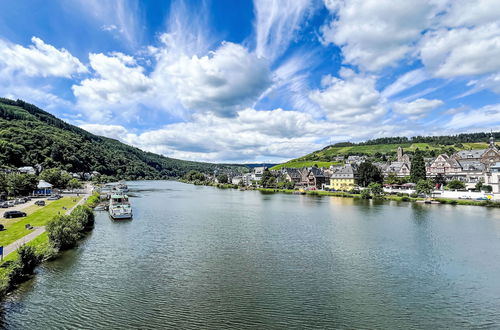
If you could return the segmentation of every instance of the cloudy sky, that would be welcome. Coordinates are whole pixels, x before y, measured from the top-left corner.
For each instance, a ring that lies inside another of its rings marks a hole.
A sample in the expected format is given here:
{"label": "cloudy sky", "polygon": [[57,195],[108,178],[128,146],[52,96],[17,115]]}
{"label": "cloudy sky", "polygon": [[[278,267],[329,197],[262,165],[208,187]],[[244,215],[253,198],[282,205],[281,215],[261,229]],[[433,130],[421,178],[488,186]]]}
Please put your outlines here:
{"label": "cloudy sky", "polygon": [[0,10],[0,96],[28,100],[67,121],[95,133],[118,139],[143,149],[182,159],[230,162],[277,162],[300,156],[334,142],[359,141],[382,136],[443,134],[500,129],[500,0],[327,0],[323,1],[301,0],[124,1],[75,0],[55,1],[31,0],[27,1],[1,1]]}

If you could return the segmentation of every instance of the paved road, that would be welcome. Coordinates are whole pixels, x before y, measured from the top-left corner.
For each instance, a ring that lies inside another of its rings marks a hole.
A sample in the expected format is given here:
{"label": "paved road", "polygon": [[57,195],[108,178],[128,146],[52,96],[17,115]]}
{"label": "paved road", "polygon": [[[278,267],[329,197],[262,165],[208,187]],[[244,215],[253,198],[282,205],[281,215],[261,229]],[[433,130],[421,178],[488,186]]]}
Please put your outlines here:
{"label": "paved road", "polygon": [[[40,226],[42,227],[35,227],[32,232],[27,235],[4,247],[4,257],[5,257],[9,254],[17,250],[17,248],[31,241],[40,235],[44,232],[45,232],[45,226]],[[71,208],[66,211],[66,215],[70,214],[73,209],[77,206],[83,203],[89,195],[90,194],[85,194],[79,202]]]}

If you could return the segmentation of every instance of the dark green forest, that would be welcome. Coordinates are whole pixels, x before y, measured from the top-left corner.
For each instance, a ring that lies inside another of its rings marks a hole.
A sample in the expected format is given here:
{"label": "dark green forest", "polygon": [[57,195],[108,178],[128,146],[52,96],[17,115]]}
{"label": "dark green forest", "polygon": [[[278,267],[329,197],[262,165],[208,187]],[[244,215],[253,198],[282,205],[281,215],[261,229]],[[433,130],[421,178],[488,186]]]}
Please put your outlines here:
{"label": "dark green forest", "polygon": [[207,173],[212,173],[216,170],[223,171],[233,171],[241,169],[235,166],[179,160],[144,151],[112,139],[92,134],[80,128],[65,122],[47,112],[21,100],[13,100],[0,98],[0,167],[5,168],[40,165],[44,168],[59,168],[72,172],[88,172],[97,171],[103,175],[112,176],[118,179],[156,179],[179,178],[191,170]]}
{"label": "dark green forest", "polygon": [[334,147],[343,147],[361,145],[397,144],[426,143],[440,145],[452,145],[458,143],[472,143],[480,141],[488,141],[491,135],[498,141],[500,138],[500,132],[484,133],[486,132],[480,132],[476,133],[464,133],[455,135],[433,136],[425,136],[403,137],[386,137],[368,140],[364,142],[357,143],[347,142],[342,142],[332,145]]}

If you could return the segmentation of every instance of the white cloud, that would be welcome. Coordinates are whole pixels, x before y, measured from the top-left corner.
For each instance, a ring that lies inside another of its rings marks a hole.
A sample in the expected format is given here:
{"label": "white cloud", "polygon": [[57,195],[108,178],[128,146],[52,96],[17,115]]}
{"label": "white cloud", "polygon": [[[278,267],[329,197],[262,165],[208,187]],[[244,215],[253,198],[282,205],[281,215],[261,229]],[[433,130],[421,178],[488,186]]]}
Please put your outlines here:
{"label": "white cloud", "polygon": [[141,36],[141,24],[139,20],[140,14],[140,9],[138,1],[134,0],[109,0],[105,1],[95,0],[78,0],[70,4],[77,4],[76,10],[85,14],[98,24],[101,30],[113,33],[125,40],[128,44],[133,46],[139,43]]}
{"label": "white cloud", "polygon": [[471,91],[466,92],[463,96],[469,95],[484,89],[488,89],[498,94],[500,94],[500,73],[496,73],[498,74],[493,74],[478,80],[471,81],[467,84],[474,87],[470,90]]}
{"label": "white cloud", "polygon": [[89,125],[82,125],[81,127],[95,133],[119,139],[142,149],[182,159],[213,161],[232,161],[236,162],[251,161],[266,161],[277,162],[300,156],[322,147],[330,138],[339,139],[359,140],[392,133],[400,127],[380,125],[361,129],[362,126],[335,123],[314,119],[311,115],[297,111],[287,111],[280,109],[265,111],[259,111],[252,109],[246,109],[239,112],[235,118],[224,118],[209,114],[195,114],[192,121],[169,124],[162,128],[138,134],[129,133],[123,126]]}
{"label": "white cloud", "polygon": [[51,45],[45,43],[39,38],[33,36],[30,40],[34,43],[27,48],[17,44],[13,44],[0,40],[0,69],[6,74],[18,73],[32,77],[47,77],[52,76],[69,78],[74,74],[87,72],[86,68],[77,58],[73,56],[64,48],[58,49]]}
{"label": "white cloud", "polygon": [[73,85],[72,89],[80,104],[88,107],[117,104],[128,104],[140,98],[144,97],[152,88],[151,81],[148,77],[144,75],[144,69],[136,64],[132,57],[118,53],[109,56],[102,54],[89,54],[90,65],[95,72],[97,77],[86,79],[80,82],[80,85]]}
{"label": "white cloud", "polygon": [[432,70],[437,77],[442,77],[446,78],[459,76],[476,75],[497,72],[500,68],[500,23],[496,22],[476,27],[468,28],[467,27],[454,29],[444,28],[426,33],[420,44],[420,56],[425,66]]}
{"label": "white cloud", "polygon": [[345,62],[356,65],[364,70],[375,71],[394,64],[408,55],[412,50],[412,45],[419,40],[422,30],[428,27],[431,19],[436,10],[431,1],[411,0],[359,0],[355,1],[329,0],[324,3],[336,18],[322,28],[322,36],[324,44],[335,43],[341,47]]}
{"label": "white cloud", "polygon": [[255,15],[256,19],[254,25],[256,32],[256,52],[257,56],[267,58],[272,60],[278,57],[286,51],[289,45],[295,37],[297,32],[304,23],[306,19],[314,10],[315,6],[312,0],[295,0],[291,1],[285,0],[254,0]]}
{"label": "white cloud", "polygon": [[417,120],[422,118],[426,116],[429,112],[442,105],[443,105],[443,101],[436,99],[431,100],[422,98],[418,99],[409,103],[401,102],[397,102],[393,104],[393,108],[395,112],[402,115],[406,115],[411,120]]}
{"label": "white cloud", "polygon": [[469,26],[475,26],[493,22],[497,22],[500,16],[500,6],[497,0],[476,0],[472,1],[468,0],[454,0],[448,2],[448,7],[446,13],[442,18],[443,24],[450,27]]}
{"label": "white cloud", "polygon": [[84,124],[79,126],[82,128],[94,134],[120,140],[125,142],[134,139],[135,135],[131,133],[124,127],[120,125],[114,125],[92,124]]}
{"label": "white cloud", "polygon": [[343,121],[350,122],[369,121],[381,118],[386,112],[382,97],[375,87],[376,78],[372,76],[362,75],[355,74],[352,70],[344,69],[341,72],[341,79],[330,76],[323,77],[322,85],[326,88],[322,90],[316,90],[310,93],[310,98],[320,106],[326,113],[329,119],[333,121]]}
{"label": "white cloud", "polygon": [[388,86],[382,91],[382,95],[386,98],[389,98],[398,94],[403,91],[415,86],[423,82],[428,79],[428,74],[422,69],[415,69],[404,74],[398,77],[397,80]]}
{"label": "white cloud", "polygon": [[233,43],[225,42],[218,49],[207,56],[199,57],[195,55],[191,57],[181,56],[173,63],[169,57],[167,65],[160,64],[154,74],[155,79],[166,80],[174,86],[178,98],[185,108],[205,112],[212,112],[220,116],[234,116],[237,110],[253,104],[271,83],[271,75],[266,61],[257,57],[242,46]]}
{"label": "white cloud", "polygon": [[463,111],[456,114],[452,117],[445,127],[449,129],[453,129],[457,131],[474,128],[478,130],[486,130],[493,129],[498,130],[500,123],[500,104],[492,104],[490,105],[484,106],[478,109],[473,109],[469,111]]}

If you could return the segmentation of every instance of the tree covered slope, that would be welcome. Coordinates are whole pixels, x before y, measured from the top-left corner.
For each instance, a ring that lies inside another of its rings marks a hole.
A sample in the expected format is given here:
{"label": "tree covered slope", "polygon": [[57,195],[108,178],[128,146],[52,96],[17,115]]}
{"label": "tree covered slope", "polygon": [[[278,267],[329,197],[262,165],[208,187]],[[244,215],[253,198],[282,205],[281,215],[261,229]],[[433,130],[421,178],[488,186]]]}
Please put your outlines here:
{"label": "tree covered slope", "polygon": [[86,172],[97,171],[105,175],[113,176],[119,179],[146,179],[175,178],[180,177],[190,170],[195,170],[206,173],[213,173],[214,169],[225,170],[239,170],[235,166],[187,161],[170,158],[147,152],[112,139],[92,134],[78,127],[71,125],[40,109],[35,106],[19,100],[16,101],[0,98],[0,167],[10,167],[31,166],[39,164],[44,168],[60,167],[72,172]]}

